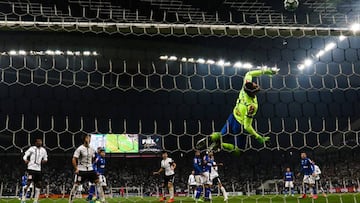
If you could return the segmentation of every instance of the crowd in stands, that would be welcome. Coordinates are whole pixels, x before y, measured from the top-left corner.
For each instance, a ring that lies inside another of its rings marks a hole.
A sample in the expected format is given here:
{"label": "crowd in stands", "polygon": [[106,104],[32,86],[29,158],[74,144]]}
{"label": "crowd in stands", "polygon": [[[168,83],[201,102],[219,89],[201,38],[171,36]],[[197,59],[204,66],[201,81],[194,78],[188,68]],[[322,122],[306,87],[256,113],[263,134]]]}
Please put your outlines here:
{"label": "crowd in stands", "polygon": [[[285,167],[290,167],[294,169],[295,175],[299,170],[299,156],[286,152],[274,152],[270,153],[262,152],[246,152],[239,157],[221,153],[216,155],[217,162],[224,162],[224,167],[220,168],[220,176],[223,183],[228,191],[237,191],[248,192],[248,189],[255,190],[261,186],[261,183],[267,180],[281,180]],[[147,195],[156,193],[161,186],[162,182],[161,176],[153,176],[151,172],[159,170],[161,157],[145,158],[129,158],[107,157],[106,175],[107,181],[109,186],[114,187],[134,186],[143,188],[143,193]],[[360,157],[357,155],[358,151],[348,151],[321,152],[308,155],[315,160],[322,170],[322,181],[327,188],[334,187],[358,187],[360,175]],[[73,178],[73,171],[71,163],[71,155],[53,156],[50,154],[48,163],[43,168],[43,181],[48,187],[50,194],[68,194],[72,186]],[[4,155],[0,157],[1,166],[0,169],[0,181],[3,185],[2,195],[14,195],[16,191],[16,186],[19,186],[21,177],[24,173],[25,167],[21,159],[21,155]],[[186,192],[187,186],[187,180],[192,168],[192,162],[193,154],[189,153],[181,156],[173,153],[173,157],[177,163],[176,187],[176,191]],[[300,186],[301,177],[297,177],[298,186]],[[283,184],[279,181],[279,192]]]}

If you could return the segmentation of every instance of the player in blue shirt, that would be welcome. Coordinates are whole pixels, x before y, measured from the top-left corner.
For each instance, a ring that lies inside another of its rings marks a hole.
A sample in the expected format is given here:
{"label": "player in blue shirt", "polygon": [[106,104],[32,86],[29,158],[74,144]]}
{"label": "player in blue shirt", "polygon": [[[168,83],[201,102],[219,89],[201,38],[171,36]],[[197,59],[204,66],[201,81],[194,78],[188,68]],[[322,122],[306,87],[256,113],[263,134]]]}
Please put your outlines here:
{"label": "player in blue shirt", "polygon": [[199,150],[196,150],[195,152],[195,156],[193,160],[193,167],[194,171],[195,179],[197,185],[196,194],[195,192],[195,197],[197,201],[202,200],[199,199],[203,190],[203,186],[202,179],[203,169],[201,155]]}
{"label": "player in blue shirt", "polygon": [[288,193],[289,195],[291,190],[291,195],[294,196],[294,176],[293,172],[291,172],[290,168],[286,168],[286,171],[284,175],[285,189],[285,195],[286,197]]}
{"label": "player in blue shirt", "polygon": [[[106,186],[107,186],[106,181],[106,179],[104,175],[105,173],[105,163],[106,165],[105,156],[105,149],[100,147],[99,147],[97,151],[95,162],[94,161],[93,168],[95,172],[96,172],[99,177],[100,183],[104,190],[105,190]],[[91,185],[89,190],[89,194],[87,198],[88,202],[92,200],[94,195],[96,194],[97,196],[97,193],[95,185]]]}
{"label": "player in blue shirt", "polygon": [[312,161],[308,158],[307,159],[307,154],[304,152],[302,152],[301,155],[301,167],[300,174],[301,172],[304,176],[303,181],[304,185],[303,196],[302,194],[301,198],[306,198],[306,193],[307,189],[306,186],[308,185],[311,192],[311,195],[313,199],[317,199],[318,198],[316,188],[314,187],[315,183],[315,177],[316,175],[314,169],[314,165]]}
{"label": "player in blue shirt", "polygon": [[207,153],[206,155],[204,155],[202,162],[203,170],[202,179],[203,177],[203,182],[205,190],[205,200],[210,200],[211,198],[211,188],[212,182],[210,178],[211,169],[213,165],[213,161],[209,156]]}

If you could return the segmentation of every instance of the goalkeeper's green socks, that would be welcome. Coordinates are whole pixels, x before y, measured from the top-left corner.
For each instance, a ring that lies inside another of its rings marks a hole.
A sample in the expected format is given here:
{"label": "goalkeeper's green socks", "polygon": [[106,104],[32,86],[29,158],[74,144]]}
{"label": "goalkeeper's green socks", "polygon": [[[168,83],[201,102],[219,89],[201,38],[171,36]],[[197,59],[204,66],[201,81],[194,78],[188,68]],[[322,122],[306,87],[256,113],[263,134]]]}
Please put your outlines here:
{"label": "goalkeeper's green socks", "polygon": [[214,133],[213,133],[210,135],[211,141],[216,141],[220,140],[222,135],[220,134],[222,133],[216,132]]}
{"label": "goalkeeper's green socks", "polygon": [[240,149],[236,146],[232,144],[228,143],[223,143],[221,144],[222,148],[223,149],[230,152],[234,153],[234,155],[239,156],[240,154]]}

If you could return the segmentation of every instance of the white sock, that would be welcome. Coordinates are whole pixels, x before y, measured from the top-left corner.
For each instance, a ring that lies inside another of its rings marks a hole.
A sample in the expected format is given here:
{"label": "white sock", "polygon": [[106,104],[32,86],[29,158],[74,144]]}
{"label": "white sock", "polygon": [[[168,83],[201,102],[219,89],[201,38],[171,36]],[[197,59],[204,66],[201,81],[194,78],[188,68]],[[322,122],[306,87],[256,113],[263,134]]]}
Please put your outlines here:
{"label": "white sock", "polygon": [[104,192],[102,187],[99,183],[96,185],[97,189],[97,194],[99,195],[99,199],[103,202],[105,201],[105,197]]}
{"label": "white sock", "polygon": [[35,189],[35,193],[34,202],[37,202],[39,198],[40,192],[41,189],[36,187]]}
{"label": "white sock", "polygon": [[69,198],[69,202],[72,202],[73,199],[75,194],[76,194],[76,193],[78,189],[78,185],[76,184],[74,184],[73,187],[70,192]]}
{"label": "white sock", "polygon": [[174,198],[174,187],[170,187],[172,188],[169,188],[170,199]]}
{"label": "white sock", "polygon": [[224,187],[222,185],[221,188],[220,188],[223,195],[225,199],[228,199],[228,196],[226,191]]}
{"label": "white sock", "polygon": [[24,201],[26,200],[26,194],[29,188],[30,187],[24,186],[22,188],[22,195],[21,200]]}

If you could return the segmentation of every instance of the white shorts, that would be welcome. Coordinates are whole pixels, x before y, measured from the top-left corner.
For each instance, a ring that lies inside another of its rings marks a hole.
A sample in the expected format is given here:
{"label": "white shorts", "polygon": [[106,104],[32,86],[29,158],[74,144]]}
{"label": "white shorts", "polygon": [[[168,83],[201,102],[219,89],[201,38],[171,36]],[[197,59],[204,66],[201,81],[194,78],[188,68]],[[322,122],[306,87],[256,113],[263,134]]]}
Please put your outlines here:
{"label": "white shorts", "polygon": [[201,186],[202,184],[202,176],[200,175],[195,175],[195,179],[196,183],[197,186]]}
{"label": "white shorts", "polygon": [[315,184],[315,177],[311,175],[305,175],[304,174],[303,183],[308,184]]}
{"label": "white shorts", "polygon": [[107,182],[105,176],[103,175],[99,175],[99,181],[101,186],[106,187],[107,186]]}
{"label": "white shorts", "polygon": [[208,185],[212,185],[212,181],[210,179],[210,173],[208,172],[204,172],[202,176],[202,184]]}
{"label": "white shorts", "polygon": [[293,181],[285,181],[285,188],[294,188],[294,184]]}

